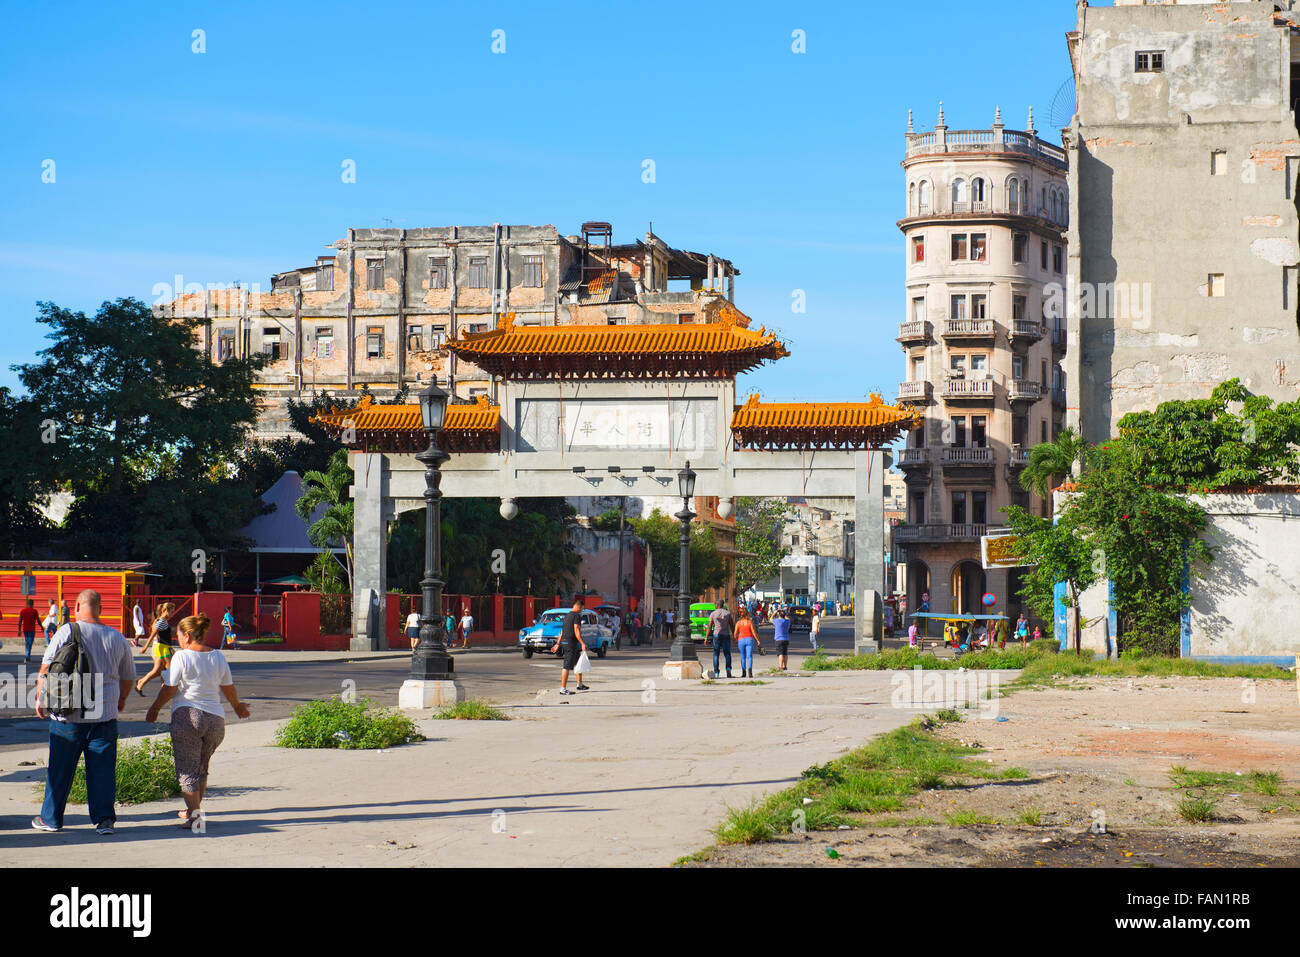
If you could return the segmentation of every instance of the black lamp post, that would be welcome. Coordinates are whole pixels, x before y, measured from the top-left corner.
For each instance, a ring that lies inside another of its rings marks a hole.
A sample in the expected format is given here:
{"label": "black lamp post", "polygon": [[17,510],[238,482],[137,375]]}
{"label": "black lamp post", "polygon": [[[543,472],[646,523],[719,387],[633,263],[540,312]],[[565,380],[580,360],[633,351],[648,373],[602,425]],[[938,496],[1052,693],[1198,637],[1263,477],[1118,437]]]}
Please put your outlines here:
{"label": "black lamp post", "polygon": [[669,661],[698,661],[697,650],[690,631],[689,606],[690,522],[696,516],[690,509],[691,500],[694,496],[696,473],[691,469],[688,461],[684,470],[678,473],[679,491],[683,499],[683,510],[674,516],[681,522],[681,544],[676,632],[670,651]]}
{"label": "black lamp post", "polygon": [[441,610],[443,581],[438,577],[441,564],[440,549],[440,467],[450,456],[436,446],[436,436],[444,424],[449,395],[438,387],[435,379],[418,395],[423,427],[429,439],[429,447],[415,457],[426,466],[426,489],[424,494],[426,510],[425,574],[421,582],[423,604],[418,644],[413,652],[410,677],[417,680],[450,680],[454,669],[454,661],[444,646],[445,628]]}

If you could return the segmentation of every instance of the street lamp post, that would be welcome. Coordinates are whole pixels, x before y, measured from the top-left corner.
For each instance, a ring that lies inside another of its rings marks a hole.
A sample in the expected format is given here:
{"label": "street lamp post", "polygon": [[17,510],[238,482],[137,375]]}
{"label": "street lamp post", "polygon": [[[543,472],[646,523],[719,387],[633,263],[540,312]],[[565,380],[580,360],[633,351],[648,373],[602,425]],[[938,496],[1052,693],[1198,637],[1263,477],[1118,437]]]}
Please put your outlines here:
{"label": "street lamp post", "polygon": [[460,689],[454,684],[454,661],[444,645],[445,627],[441,612],[443,583],[439,576],[441,564],[440,532],[441,466],[450,456],[437,446],[436,438],[445,421],[448,394],[438,386],[435,379],[419,395],[423,428],[429,440],[428,448],[415,457],[425,465],[426,540],[425,545],[425,573],[421,582],[422,610],[418,644],[413,652],[410,673],[399,694],[399,707],[422,709],[460,700]]}
{"label": "street lamp post", "polygon": [[694,640],[690,632],[689,606],[690,602],[689,590],[690,560],[689,552],[690,536],[690,522],[696,516],[689,507],[694,494],[696,475],[687,461],[685,469],[678,473],[679,491],[683,499],[683,509],[674,516],[681,522],[678,605],[676,631],[664,672],[665,678],[697,678],[702,675]]}

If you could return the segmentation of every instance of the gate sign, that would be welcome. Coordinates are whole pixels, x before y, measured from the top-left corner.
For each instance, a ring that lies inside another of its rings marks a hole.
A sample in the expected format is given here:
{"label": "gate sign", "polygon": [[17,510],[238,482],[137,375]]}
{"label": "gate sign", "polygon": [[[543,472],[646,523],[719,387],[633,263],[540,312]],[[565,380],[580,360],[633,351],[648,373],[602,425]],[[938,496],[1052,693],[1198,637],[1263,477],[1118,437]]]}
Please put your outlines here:
{"label": "gate sign", "polygon": [[1017,536],[1010,534],[981,536],[981,546],[982,564],[984,569],[1024,567],[1026,563],[1019,555]]}
{"label": "gate sign", "polygon": [[29,573],[21,576],[20,585],[20,592],[22,596],[29,597],[34,597],[36,593],[35,577]]}

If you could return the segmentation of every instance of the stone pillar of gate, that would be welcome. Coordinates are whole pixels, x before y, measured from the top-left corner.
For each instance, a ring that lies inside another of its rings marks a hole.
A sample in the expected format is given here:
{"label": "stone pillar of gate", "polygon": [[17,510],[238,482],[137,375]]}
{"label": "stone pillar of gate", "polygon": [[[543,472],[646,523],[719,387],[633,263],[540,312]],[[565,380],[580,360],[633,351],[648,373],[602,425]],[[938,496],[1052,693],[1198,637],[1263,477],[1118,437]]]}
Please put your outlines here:
{"label": "stone pillar of gate", "polygon": [[385,501],[387,489],[387,463],[384,454],[353,452],[350,457],[354,473],[351,492],[354,503],[352,627],[350,651],[384,650],[385,645],[386,554],[387,520]]}
{"label": "stone pillar of gate", "polygon": [[860,451],[854,454],[855,472],[855,573],[854,594],[855,616],[855,653],[878,653],[883,650],[884,529],[883,500],[883,453],[879,451]]}

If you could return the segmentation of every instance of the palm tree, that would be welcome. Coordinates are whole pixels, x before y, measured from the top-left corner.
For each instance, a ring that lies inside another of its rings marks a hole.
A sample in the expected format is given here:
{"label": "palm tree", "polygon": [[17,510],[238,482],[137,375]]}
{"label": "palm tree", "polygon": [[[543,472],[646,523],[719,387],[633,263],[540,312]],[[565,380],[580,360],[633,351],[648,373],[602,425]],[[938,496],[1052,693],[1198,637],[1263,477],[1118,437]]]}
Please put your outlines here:
{"label": "palm tree", "polygon": [[352,592],[352,542],[354,522],[354,504],[347,496],[347,490],[354,478],[346,449],[339,449],[331,458],[326,473],[311,469],[302,476],[302,494],[295,504],[295,511],[306,522],[310,522],[311,515],[320,505],[325,507],[320,518],[309,525],[307,535],[312,544],[323,549],[334,547],[341,541],[344,548],[349,592]]}
{"label": "palm tree", "polygon": [[1020,482],[1023,488],[1046,500],[1059,481],[1073,474],[1076,464],[1082,469],[1086,458],[1087,444],[1079,433],[1072,428],[1066,428],[1059,433],[1054,442],[1038,444],[1031,449],[1028,461],[1020,476]]}

